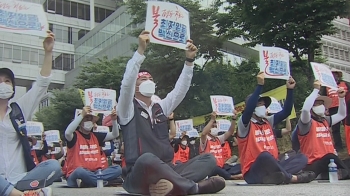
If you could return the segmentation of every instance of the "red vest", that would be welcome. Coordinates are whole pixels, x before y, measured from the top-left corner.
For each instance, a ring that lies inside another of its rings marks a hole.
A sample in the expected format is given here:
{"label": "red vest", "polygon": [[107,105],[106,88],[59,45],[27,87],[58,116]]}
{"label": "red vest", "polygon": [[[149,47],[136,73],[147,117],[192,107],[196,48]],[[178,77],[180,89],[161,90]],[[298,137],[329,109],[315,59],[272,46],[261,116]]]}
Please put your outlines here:
{"label": "red vest", "polygon": [[178,151],[175,153],[174,154],[173,164],[174,164],[178,161],[181,161],[179,162],[184,163],[188,161],[189,159],[189,147],[187,147],[184,149],[183,150],[179,144],[179,146]]}
{"label": "red vest", "polygon": [[77,139],[75,144],[72,148],[68,148],[67,151],[67,157],[66,161],[67,165],[67,172],[66,176],[68,177],[77,167],[82,167],[88,170],[93,172],[99,169],[102,169],[101,158],[101,149],[99,145],[99,143],[96,137],[93,133],[90,133],[90,138],[89,140],[84,138],[79,131],[75,131],[76,133]]}
{"label": "red vest", "polygon": [[124,156],[121,158],[122,163],[121,161],[121,167],[126,167],[126,164]]}
{"label": "red vest", "polygon": [[217,137],[215,141],[208,139],[207,140],[207,141],[205,149],[200,153],[209,153],[213,155],[216,159],[217,165],[218,166],[222,168],[223,167],[225,162],[223,156],[222,152],[222,148],[220,140]]}
{"label": "red vest", "polygon": [[[330,107],[331,108],[338,107],[339,105],[339,99],[338,95],[337,90],[332,89],[328,87],[326,88],[327,90],[327,96],[332,99],[332,103]],[[344,88],[345,92],[348,92],[349,88],[348,90],[346,83],[342,81],[338,84],[338,87],[340,87]]]}
{"label": "red vest", "polygon": [[250,129],[248,134],[246,138],[237,138],[242,171],[243,176],[247,172],[248,172],[251,166],[255,161],[258,156],[263,152],[266,151],[273,155],[277,161],[278,157],[278,150],[277,145],[274,134],[273,135],[273,130],[271,126],[268,121],[264,120],[266,122],[263,124],[257,124],[250,120]]}
{"label": "red vest", "polygon": [[33,160],[36,166],[37,165],[39,164],[39,161],[36,154],[35,150],[31,150],[31,154],[33,158]]}
{"label": "red vest", "polygon": [[333,153],[335,152],[334,147],[329,129],[329,125],[327,121],[325,119],[323,122],[319,122],[312,119],[311,122],[312,123],[310,129],[309,133],[303,136],[299,135],[298,136],[300,144],[300,150],[308,159],[308,164],[310,164],[326,155],[326,154]]}
{"label": "red vest", "polygon": [[222,148],[223,152],[222,150],[223,158],[225,161],[230,158],[232,154],[230,146],[228,142],[227,140]]}

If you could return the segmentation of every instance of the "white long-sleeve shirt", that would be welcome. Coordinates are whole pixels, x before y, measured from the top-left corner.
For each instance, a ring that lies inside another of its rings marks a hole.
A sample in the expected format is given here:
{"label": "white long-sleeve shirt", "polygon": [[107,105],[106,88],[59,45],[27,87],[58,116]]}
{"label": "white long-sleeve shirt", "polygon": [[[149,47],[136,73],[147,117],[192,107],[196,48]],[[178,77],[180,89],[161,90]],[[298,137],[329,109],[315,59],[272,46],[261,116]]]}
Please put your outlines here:
{"label": "white long-sleeve shirt", "polygon": [[[10,183],[15,184],[25,176],[27,172],[25,161],[23,155],[23,148],[19,139],[19,137],[11,122],[9,114],[12,110],[9,104],[6,114],[4,118],[0,123],[0,175],[7,179]],[[16,101],[23,113],[25,120],[30,119],[33,113],[38,106],[41,100],[47,92],[48,87],[51,81],[51,76],[45,77],[38,75],[36,82],[29,91]]]}
{"label": "white long-sleeve shirt", "polygon": [[[299,132],[300,130],[299,134],[303,135],[307,134],[310,130],[311,124],[311,114],[310,112],[318,95],[319,91],[318,89],[314,89],[312,93],[306,98],[302,109],[300,118],[298,122]],[[331,116],[326,116],[325,118],[329,124],[331,126],[338,123],[346,117],[346,105],[345,98],[339,98],[339,108],[337,113]]]}
{"label": "white long-sleeve shirt", "polygon": [[[72,141],[74,134],[73,134],[77,129],[77,128],[83,119],[82,115],[79,115],[69,124],[65,131],[65,137],[68,141]],[[112,132],[110,132],[106,133],[106,135],[104,139],[104,141],[109,141],[114,139],[118,137],[119,135],[119,126],[116,119],[111,122],[113,123]]]}
{"label": "white long-sleeve shirt", "polygon": [[[135,52],[132,58],[128,61],[121,85],[120,96],[118,102],[117,108],[119,120],[120,125],[125,125],[131,121],[134,116],[134,108],[133,101],[135,93],[136,83],[138,73],[141,65],[145,58],[145,56]],[[181,74],[174,88],[165,98],[158,102],[163,110],[163,114],[168,117],[182,101],[186,95],[189,89],[193,75],[193,66],[189,66],[185,64]],[[145,103],[140,100],[136,99],[139,103],[148,113],[152,121],[152,109],[154,102],[148,107]]]}

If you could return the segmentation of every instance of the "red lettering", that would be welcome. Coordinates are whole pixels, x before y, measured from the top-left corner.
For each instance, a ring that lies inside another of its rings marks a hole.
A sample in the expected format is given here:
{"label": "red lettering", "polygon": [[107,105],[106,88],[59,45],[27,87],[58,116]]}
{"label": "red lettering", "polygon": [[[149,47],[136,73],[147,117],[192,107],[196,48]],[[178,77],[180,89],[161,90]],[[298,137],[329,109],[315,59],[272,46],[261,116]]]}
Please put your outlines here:
{"label": "red lettering", "polygon": [[152,10],[153,16],[152,16],[154,19],[154,24],[156,28],[158,25],[158,17],[160,16],[159,11],[160,7],[158,6],[152,6]]}
{"label": "red lettering", "polygon": [[184,16],[180,11],[176,5],[175,17],[176,21],[178,19],[184,18]]}
{"label": "red lettering", "polygon": [[92,91],[88,91],[88,97],[90,101],[91,105],[93,101],[93,96]]}
{"label": "red lettering", "polygon": [[13,9],[17,11],[27,10],[30,8],[28,7],[27,6],[17,2],[18,3],[10,3],[12,4],[8,3],[2,2],[0,4],[0,9]]}
{"label": "red lettering", "polygon": [[265,62],[266,66],[270,65],[269,64],[269,58],[268,51],[263,50],[263,55]]}

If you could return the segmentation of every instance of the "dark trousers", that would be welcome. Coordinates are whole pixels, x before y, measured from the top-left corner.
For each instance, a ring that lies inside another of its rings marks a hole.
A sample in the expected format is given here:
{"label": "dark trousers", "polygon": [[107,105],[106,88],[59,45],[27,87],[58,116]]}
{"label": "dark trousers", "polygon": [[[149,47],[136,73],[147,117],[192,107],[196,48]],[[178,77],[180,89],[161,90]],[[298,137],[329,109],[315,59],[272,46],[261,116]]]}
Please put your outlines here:
{"label": "dark trousers", "polygon": [[197,185],[196,183],[204,179],[212,173],[216,166],[216,161],[214,157],[210,154],[203,154],[197,156],[185,163],[174,165],[171,163],[165,163],[156,156],[151,153],[144,153],[136,160],[135,164],[132,168],[127,175],[123,184],[123,188],[130,193],[138,194],[149,195],[149,185],[157,183],[160,179],[164,179],[168,180],[173,183],[174,189],[172,193],[176,195],[180,195],[195,194],[197,191]]}
{"label": "dark trousers", "polygon": [[[332,132],[335,148],[337,151],[341,151],[343,148],[342,140],[340,131],[341,121],[336,124],[332,126]],[[333,115],[337,113],[338,111],[338,107],[332,107],[334,108],[329,108],[329,115]]]}
{"label": "dark trousers", "polygon": [[334,159],[334,161],[339,169],[347,169],[348,171],[348,168],[343,161],[339,159],[339,157],[332,153],[328,153],[330,154],[327,154],[320,159],[315,161],[304,168],[305,171],[313,171],[316,175],[317,176],[322,173],[328,173],[328,164],[330,163],[330,159]]}
{"label": "dark trousers", "polygon": [[289,183],[290,179],[292,178],[292,174],[295,174],[302,170],[307,164],[307,160],[308,160],[306,156],[302,154],[297,154],[293,156],[286,160],[281,161],[277,160],[268,152],[262,152],[251,166],[248,172],[245,173],[244,176],[245,181],[249,184],[261,184],[264,177],[276,172],[283,172],[286,177],[285,183]]}
{"label": "dark trousers", "polygon": [[231,180],[231,175],[236,175],[241,173],[241,165],[239,164],[233,166],[226,164],[225,164],[223,168],[222,168],[218,166],[214,169],[213,174],[210,176],[214,176],[218,175],[222,177],[226,180]]}

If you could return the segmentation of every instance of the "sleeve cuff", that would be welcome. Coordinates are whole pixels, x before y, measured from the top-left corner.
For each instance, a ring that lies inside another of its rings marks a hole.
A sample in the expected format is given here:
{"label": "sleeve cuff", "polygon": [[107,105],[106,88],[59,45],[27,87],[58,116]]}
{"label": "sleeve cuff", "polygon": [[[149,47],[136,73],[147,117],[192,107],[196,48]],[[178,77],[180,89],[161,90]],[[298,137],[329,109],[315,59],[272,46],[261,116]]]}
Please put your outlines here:
{"label": "sleeve cuff", "polygon": [[132,59],[136,61],[134,62],[140,63],[138,64],[142,64],[146,57],[145,56],[140,54],[136,51],[133,56]]}
{"label": "sleeve cuff", "polygon": [[44,87],[49,86],[50,82],[51,84],[52,74],[51,75],[47,77],[44,76],[43,77],[40,73],[36,80],[36,82],[35,82],[37,86],[39,86]]}

